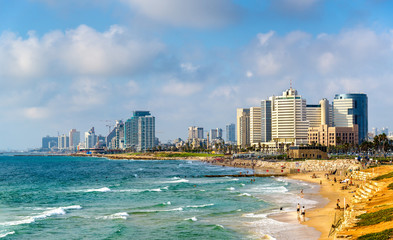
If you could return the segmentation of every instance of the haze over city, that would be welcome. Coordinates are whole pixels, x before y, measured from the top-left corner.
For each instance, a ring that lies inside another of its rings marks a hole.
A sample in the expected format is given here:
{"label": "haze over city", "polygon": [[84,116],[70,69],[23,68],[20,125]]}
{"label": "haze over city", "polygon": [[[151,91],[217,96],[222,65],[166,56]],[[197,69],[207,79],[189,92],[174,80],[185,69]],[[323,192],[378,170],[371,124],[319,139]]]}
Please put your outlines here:
{"label": "haze over city", "polygon": [[187,138],[187,126],[198,125],[206,129],[224,128],[226,124],[236,121],[236,108],[258,106],[261,100],[272,95],[279,95],[292,84],[309,104],[316,104],[322,98],[332,99],[336,93],[363,92],[368,95],[369,127],[392,127],[390,110],[393,106],[391,95],[393,71],[391,67],[393,60],[393,21],[391,17],[392,1],[367,1],[277,0],[273,1],[177,0],[168,1],[148,0],[91,1],[87,0],[54,1],[50,0],[8,1],[2,0],[0,4],[0,89],[2,98],[0,124],[1,135],[0,150],[40,147],[43,135],[57,136],[74,128],[84,132],[95,126],[97,132],[106,135],[108,131],[107,124],[116,120],[129,118],[134,110],[149,110],[156,118],[156,136],[163,142],[180,137]]}

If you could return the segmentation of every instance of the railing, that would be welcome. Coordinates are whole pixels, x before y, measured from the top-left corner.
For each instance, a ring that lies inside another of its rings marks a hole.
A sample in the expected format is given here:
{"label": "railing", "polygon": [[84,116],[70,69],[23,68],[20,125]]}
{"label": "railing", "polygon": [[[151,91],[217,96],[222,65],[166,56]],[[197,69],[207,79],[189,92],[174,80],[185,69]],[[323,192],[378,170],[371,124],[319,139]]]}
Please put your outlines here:
{"label": "railing", "polygon": [[340,227],[344,220],[344,211],[338,210],[340,211],[336,211],[335,215],[334,220],[330,229],[328,237],[329,237]]}

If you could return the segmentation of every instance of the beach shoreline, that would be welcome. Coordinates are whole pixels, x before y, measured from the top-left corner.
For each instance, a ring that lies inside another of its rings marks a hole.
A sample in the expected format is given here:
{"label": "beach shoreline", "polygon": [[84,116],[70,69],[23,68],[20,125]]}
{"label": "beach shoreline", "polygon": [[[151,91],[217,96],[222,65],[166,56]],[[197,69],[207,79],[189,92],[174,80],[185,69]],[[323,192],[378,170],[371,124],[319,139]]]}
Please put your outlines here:
{"label": "beach shoreline", "polygon": [[[381,182],[371,181],[373,177],[386,173],[393,170],[393,166],[363,170],[359,162],[352,159],[322,160],[288,161],[284,162],[256,160],[222,158],[218,159],[213,157],[175,157],[165,158],[159,157],[154,159],[150,156],[136,157],[131,155],[126,157],[122,154],[114,156],[101,155],[96,157],[105,157],[110,159],[157,160],[182,160],[201,161],[207,164],[216,165],[224,167],[233,167],[245,170],[239,170],[239,174],[267,173],[281,175],[285,178],[320,185],[319,192],[313,194],[318,198],[323,200],[314,207],[306,209],[306,217],[305,221],[297,221],[297,215],[296,211],[272,213],[268,214],[268,218],[284,223],[307,227],[300,230],[291,228],[291,233],[298,234],[304,234],[304,232],[311,232],[304,239],[323,239],[321,240],[334,239],[337,237],[349,237],[356,238],[365,234],[378,232],[388,229],[386,223],[382,223],[376,226],[366,227],[362,227],[356,226],[356,217],[362,213],[371,211],[372,212],[392,205],[393,203],[387,196],[393,197],[393,194],[386,190],[389,181]],[[343,220],[342,224],[336,226],[335,220],[342,218]],[[364,190],[373,192],[371,195],[363,196]],[[342,210],[345,204],[350,205],[346,212]],[[339,200],[340,210],[336,210],[336,204],[338,198]],[[332,172],[336,173],[327,178],[325,174],[331,174]],[[378,187],[367,187],[371,184]],[[306,192],[305,199],[310,197]],[[374,188],[379,189],[374,192]],[[348,183],[350,178],[351,184]]]}

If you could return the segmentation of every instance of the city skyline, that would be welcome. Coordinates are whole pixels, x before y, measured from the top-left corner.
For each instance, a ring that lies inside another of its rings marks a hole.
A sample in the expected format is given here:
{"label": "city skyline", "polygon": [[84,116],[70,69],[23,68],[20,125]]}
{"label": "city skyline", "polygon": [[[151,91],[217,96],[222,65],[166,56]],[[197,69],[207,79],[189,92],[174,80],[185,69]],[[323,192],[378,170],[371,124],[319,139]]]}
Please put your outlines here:
{"label": "city skyline", "polygon": [[116,119],[126,121],[134,109],[149,109],[156,118],[156,136],[163,142],[180,137],[186,139],[188,126],[202,126],[206,129],[223,128],[236,120],[235,108],[260,106],[260,101],[287,88],[292,80],[294,88],[300,91],[308,103],[317,103],[322,98],[332,99],[335,94],[367,93],[369,103],[369,132],[373,128],[393,127],[389,112],[393,105],[393,99],[389,99],[393,73],[389,64],[393,59],[393,20],[390,16],[393,3],[388,1],[363,1],[351,2],[314,0],[240,1],[211,0],[169,1],[144,0],[94,1],[85,0],[79,1],[26,0],[22,1],[1,1],[0,6],[0,79],[2,96],[0,126],[3,137],[0,141],[0,150],[36,148],[41,146],[41,138],[46,135],[57,136],[57,132],[65,133],[74,128],[84,132],[94,126],[97,134],[107,135],[109,119],[113,127]]}

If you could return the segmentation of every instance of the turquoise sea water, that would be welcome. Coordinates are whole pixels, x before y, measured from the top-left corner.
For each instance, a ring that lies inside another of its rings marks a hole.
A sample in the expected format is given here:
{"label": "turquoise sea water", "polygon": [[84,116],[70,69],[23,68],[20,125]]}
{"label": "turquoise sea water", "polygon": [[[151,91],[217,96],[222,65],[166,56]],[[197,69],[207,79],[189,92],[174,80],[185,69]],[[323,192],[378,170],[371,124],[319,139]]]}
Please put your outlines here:
{"label": "turquoise sea water", "polygon": [[293,210],[299,201],[310,207],[317,202],[299,198],[298,192],[303,188],[305,192],[312,191],[316,186],[280,178],[257,178],[253,184],[249,178],[204,178],[209,174],[233,174],[246,170],[209,165],[195,161],[155,161],[111,160],[100,158],[53,156],[0,156],[0,238],[9,239],[258,239],[271,236],[280,239],[289,238],[283,233],[297,227],[278,222],[266,217],[269,213],[278,212],[281,206],[286,211]]}

